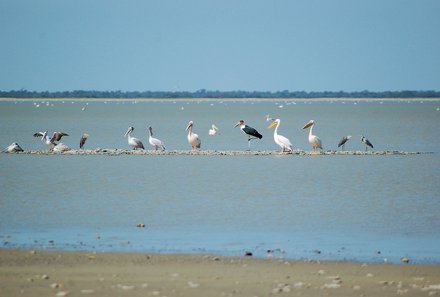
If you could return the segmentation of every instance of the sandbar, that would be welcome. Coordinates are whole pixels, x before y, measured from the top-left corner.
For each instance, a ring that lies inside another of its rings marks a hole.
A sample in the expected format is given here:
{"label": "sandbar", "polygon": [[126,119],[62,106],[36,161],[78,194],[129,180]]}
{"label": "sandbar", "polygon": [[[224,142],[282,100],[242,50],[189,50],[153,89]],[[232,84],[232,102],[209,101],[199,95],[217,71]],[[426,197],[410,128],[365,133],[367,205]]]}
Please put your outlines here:
{"label": "sandbar", "polygon": [[221,257],[209,255],[159,254],[136,253],[40,251],[0,249],[0,296],[182,296],[352,296],[427,296],[440,295],[440,265],[414,265],[410,263],[394,264],[371,264],[350,262],[291,261],[275,258],[259,259],[251,257]]}

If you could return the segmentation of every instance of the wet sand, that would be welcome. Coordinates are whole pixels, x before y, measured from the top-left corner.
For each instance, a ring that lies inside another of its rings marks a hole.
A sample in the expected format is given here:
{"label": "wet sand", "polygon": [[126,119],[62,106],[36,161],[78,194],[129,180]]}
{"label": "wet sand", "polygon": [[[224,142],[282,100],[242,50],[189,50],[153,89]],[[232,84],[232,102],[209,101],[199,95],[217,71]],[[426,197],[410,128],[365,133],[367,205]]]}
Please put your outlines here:
{"label": "wet sand", "polygon": [[440,265],[386,264],[369,264],[346,262],[289,261],[279,259],[256,259],[244,256],[235,258],[206,255],[182,255],[115,253],[102,253],[12,250],[0,249],[0,296],[427,296],[440,295]]}

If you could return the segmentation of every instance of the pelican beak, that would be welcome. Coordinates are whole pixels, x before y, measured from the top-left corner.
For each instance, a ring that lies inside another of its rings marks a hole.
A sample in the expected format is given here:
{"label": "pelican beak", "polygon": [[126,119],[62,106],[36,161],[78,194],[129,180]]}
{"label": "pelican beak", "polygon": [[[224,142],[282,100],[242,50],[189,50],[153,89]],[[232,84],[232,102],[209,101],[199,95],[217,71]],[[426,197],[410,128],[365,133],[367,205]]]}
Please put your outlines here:
{"label": "pelican beak", "polygon": [[124,135],[125,138],[131,130],[130,127]]}
{"label": "pelican beak", "polygon": [[272,128],[278,124],[276,123],[278,122],[274,121],[268,126],[269,129]]}
{"label": "pelican beak", "polygon": [[309,121],[302,129],[304,129],[308,128],[314,124],[314,122],[313,121]]}
{"label": "pelican beak", "polygon": [[188,131],[189,129],[192,125],[192,123],[189,123],[185,130]]}
{"label": "pelican beak", "polygon": [[239,126],[240,124],[240,122],[239,122],[233,127],[235,128]]}

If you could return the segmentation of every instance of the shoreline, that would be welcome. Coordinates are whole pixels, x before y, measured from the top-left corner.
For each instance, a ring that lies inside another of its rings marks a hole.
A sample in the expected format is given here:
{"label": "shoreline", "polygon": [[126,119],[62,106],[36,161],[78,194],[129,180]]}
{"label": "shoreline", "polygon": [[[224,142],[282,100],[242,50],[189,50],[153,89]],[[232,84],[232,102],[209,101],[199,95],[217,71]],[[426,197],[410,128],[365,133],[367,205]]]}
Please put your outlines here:
{"label": "shoreline", "polygon": [[9,296],[135,296],[289,296],[293,295],[304,296],[428,296],[440,294],[440,265],[388,264],[372,264],[348,262],[293,261],[281,259],[256,259],[252,257],[223,257],[200,254],[195,255],[177,254],[94,252],[41,251],[8,249],[0,249],[0,296]]}
{"label": "shoreline", "polygon": [[364,102],[372,101],[376,102],[383,101],[393,101],[397,102],[402,101],[427,101],[431,102],[440,101],[440,98],[0,98],[0,101],[52,101],[56,102],[61,101],[81,101],[102,102],[106,101],[117,102],[123,101],[132,102],[136,101],[147,102],[158,102],[189,101],[201,102],[220,101],[224,101],[228,102],[241,101],[273,102],[277,101],[292,102],[304,101],[327,102],[335,101],[339,102],[346,101],[351,102],[366,101]]}

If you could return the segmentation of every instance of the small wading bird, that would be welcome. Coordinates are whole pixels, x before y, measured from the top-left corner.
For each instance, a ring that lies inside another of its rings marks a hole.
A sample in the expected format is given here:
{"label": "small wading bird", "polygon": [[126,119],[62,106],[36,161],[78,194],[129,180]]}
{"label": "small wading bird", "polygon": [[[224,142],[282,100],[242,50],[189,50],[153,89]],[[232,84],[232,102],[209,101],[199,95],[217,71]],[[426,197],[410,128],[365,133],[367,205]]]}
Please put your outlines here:
{"label": "small wading bird", "polygon": [[201,145],[201,141],[197,134],[192,132],[193,125],[193,121],[190,121],[187,126],[186,129],[186,131],[188,131],[187,139],[188,139],[189,144],[191,144],[192,148],[192,150],[200,149]]}
{"label": "small wading bird", "polygon": [[24,150],[20,147],[18,143],[14,142],[6,148],[6,151],[10,153],[17,152],[23,152]]}
{"label": "small wading bird", "polygon": [[38,132],[34,133],[33,137],[41,137],[41,141],[44,141],[45,143],[49,148],[51,150],[57,145],[56,141],[60,141],[63,136],[70,136],[66,133],[62,132],[54,132],[52,138],[49,138],[48,133],[47,131],[43,132]]}
{"label": "small wading bird", "polygon": [[219,129],[213,124],[212,125],[210,130],[209,128],[209,133],[207,133],[211,136],[216,136]]}
{"label": "small wading bird", "polygon": [[342,145],[342,150],[345,150],[345,144],[353,137],[350,135],[346,136],[344,136],[340,141],[338,144],[338,147],[341,147]]}
{"label": "small wading bird", "polygon": [[361,141],[365,144],[366,148],[365,151],[368,151],[368,147],[373,148],[374,148],[373,145],[366,137],[362,136],[361,139]]}
{"label": "small wading bird", "polygon": [[312,147],[313,151],[314,151],[317,149],[322,149],[322,143],[320,139],[320,138],[315,135],[312,134],[312,130],[314,125],[314,120],[310,120],[303,128],[304,129],[306,129],[310,127],[308,139],[309,142]]}
{"label": "small wading bird", "polygon": [[80,149],[83,149],[84,146],[87,139],[88,139],[89,135],[90,134],[84,133],[81,138],[80,141]]}
{"label": "small wading bird", "polygon": [[255,129],[245,124],[244,120],[240,120],[234,127],[239,127],[248,137],[248,150],[250,150],[250,141],[253,139],[261,139],[263,136]]}
{"label": "small wading bird", "polygon": [[274,135],[273,135],[275,143],[281,147],[281,152],[292,152],[292,145],[289,139],[281,135],[279,135],[277,131],[279,126],[280,126],[280,119],[272,119],[272,123],[267,127],[270,128],[271,128],[275,126]]}
{"label": "small wading bird", "polygon": [[150,145],[154,147],[156,151],[157,150],[159,149],[157,148],[161,148],[161,150],[165,150],[165,148],[164,143],[160,140],[156,138],[153,137],[153,134],[152,127],[149,127],[149,141]]}
{"label": "small wading bird", "polygon": [[134,150],[139,149],[137,148],[144,149],[144,146],[142,142],[137,138],[131,136],[131,134],[134,130],[134,127],[129,127],[127,131],[124,136],[125,138],[127,135],[128,139],[128,143],[133,149]]}

